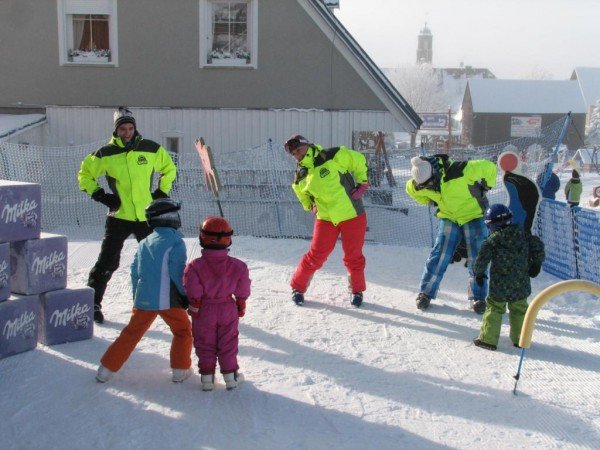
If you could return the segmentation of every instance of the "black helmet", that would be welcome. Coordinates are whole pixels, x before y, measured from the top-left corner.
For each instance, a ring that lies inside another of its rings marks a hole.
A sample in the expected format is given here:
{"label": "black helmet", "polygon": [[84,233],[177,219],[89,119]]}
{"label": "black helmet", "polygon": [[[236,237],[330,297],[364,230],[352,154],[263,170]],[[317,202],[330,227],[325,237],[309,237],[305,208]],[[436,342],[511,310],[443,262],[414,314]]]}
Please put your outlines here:
{"label": "black helmet", "polygon": [[492,204],[486,212],[484,219],[490,233],[492,233],[497,230],[512,223],[512,219],[513,215],[509,208],[502,204]]}
{"label": "black helmet", "polygon": [[169,227],[177,229],[181,227],[181,219],[178,211],[182,208],[180,203],[169,198],[158,198],[160,199],[153,200],[145,210],[146,217],[148,225],[153,228],[158,227]]}

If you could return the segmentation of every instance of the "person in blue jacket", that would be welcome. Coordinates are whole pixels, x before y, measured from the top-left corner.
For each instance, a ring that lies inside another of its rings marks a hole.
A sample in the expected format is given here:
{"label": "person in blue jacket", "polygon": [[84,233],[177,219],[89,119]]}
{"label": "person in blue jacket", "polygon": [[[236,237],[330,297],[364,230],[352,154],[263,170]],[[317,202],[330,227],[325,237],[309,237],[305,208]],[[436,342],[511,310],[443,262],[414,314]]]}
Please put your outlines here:
{"label": "person in blue jacket", "polygon": [[[537,184],[540,188],[542,197],[554,200],[556,199],[556,193],[560,188],[560,180],[556,173],[554,173],[550,168],[550,171],[548,167],[549,163],[544,167],[544,169],[538,176],[536,180]],[[549,171],[549,175],[545,174]]]}
{"label": "person in blue jacket", "polygon": [[157,316],[161,316],[173,333],[170,355],[173,382],[182,382],[191,375],[192,334],[190,321],[185,310],[189,305],[183,286],[183,273],[187,258],[183,235],[178,229],[182,225],[179,214],[180,204],[169,198],[161,198],[153,201],[145,210],[148,225],[154,230],[149,236],[141,241],[131,266],[131,277],[134,302],[134,306],[129,324],[122,330],[119,336],[103,355],[96,377],[98,382],[106,382],[120,369]]}

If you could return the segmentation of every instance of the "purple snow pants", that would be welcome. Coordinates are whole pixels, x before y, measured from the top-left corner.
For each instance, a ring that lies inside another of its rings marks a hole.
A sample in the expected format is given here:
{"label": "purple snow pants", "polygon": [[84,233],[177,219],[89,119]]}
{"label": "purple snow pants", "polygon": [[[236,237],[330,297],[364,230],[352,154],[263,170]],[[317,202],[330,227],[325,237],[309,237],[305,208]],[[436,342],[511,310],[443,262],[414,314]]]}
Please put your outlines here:
{"label": "purple snow pants", "polygon": [[198,366],[201,374],[214,374],[218,358],[221,373],[230,373],[238,370],[237,358],[238,350],[238,328],[239,318],[236,303],[231,297],[225,300],[205,300],[200,308],[200,316],[192,319],[192,329],[196,354],[199,360]]}

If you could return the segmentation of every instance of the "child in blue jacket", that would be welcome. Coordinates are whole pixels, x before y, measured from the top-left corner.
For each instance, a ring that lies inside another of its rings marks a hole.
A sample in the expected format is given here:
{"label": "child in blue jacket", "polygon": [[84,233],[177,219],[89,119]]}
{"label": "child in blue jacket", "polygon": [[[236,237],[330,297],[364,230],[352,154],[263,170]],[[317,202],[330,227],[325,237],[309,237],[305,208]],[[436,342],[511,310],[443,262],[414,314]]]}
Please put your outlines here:
{"label": "child in blue jacket", "polygon": [[180,204],[168,198],[162,198],[153,201],[146,209],[147,222],[154,230],[148,237],[141,241],[131,267],[131,276],[134,300],[134,307],[130,321],[101,359],[101,363],[96,376],[97,381],[106,382],[121,368],[145,333],[158,315],[168,324],[173,334],[170,356],[173,382],[182,382],[191,375],[191,362],[192,340],[191,325],[186,312],[188,302],[183,289],[183,273],[187,259],[183,235],[177,229],[182,225],[179,214]]}

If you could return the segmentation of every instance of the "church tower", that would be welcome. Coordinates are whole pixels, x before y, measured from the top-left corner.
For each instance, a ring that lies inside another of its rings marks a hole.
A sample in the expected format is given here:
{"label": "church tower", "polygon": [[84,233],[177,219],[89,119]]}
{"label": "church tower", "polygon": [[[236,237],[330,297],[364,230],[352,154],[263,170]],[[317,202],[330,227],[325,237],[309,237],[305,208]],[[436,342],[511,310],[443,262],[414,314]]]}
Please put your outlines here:
{"label": "church tower", "polygon": [[431,32],[426,22],[418,37],[417,60],[418,65],[422,63],[432,64],[432,41],[433,37]]}

